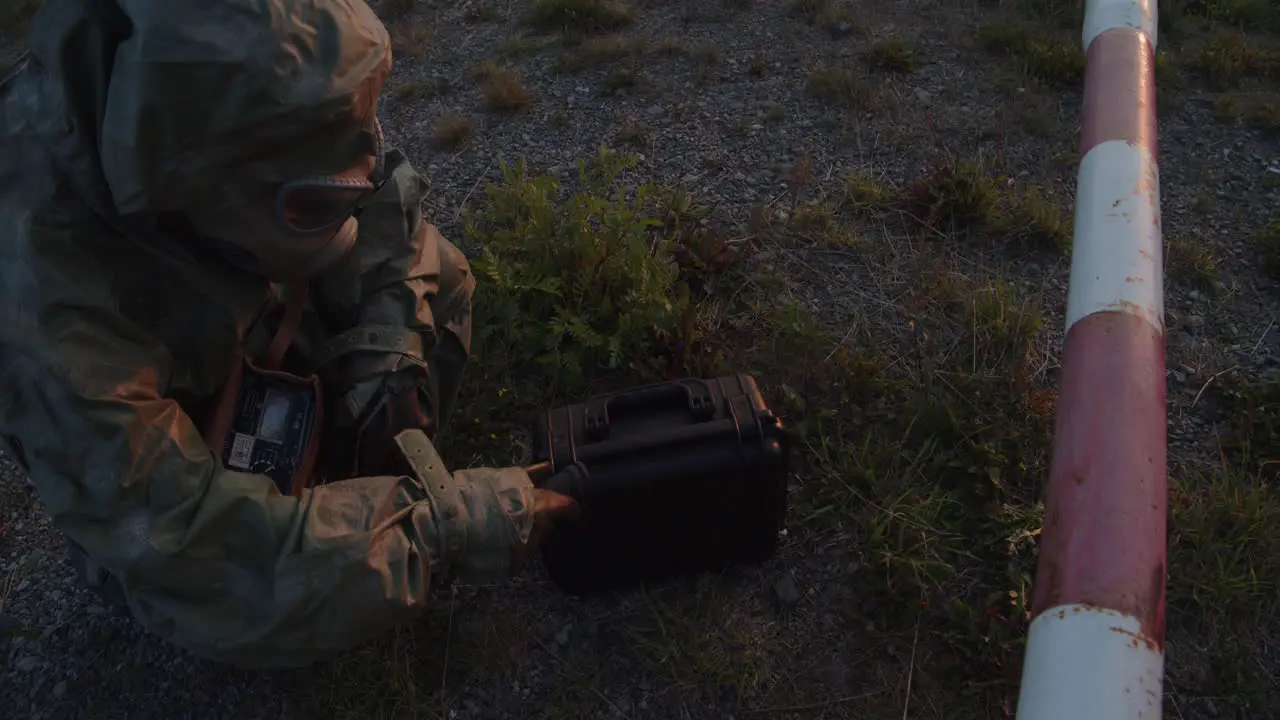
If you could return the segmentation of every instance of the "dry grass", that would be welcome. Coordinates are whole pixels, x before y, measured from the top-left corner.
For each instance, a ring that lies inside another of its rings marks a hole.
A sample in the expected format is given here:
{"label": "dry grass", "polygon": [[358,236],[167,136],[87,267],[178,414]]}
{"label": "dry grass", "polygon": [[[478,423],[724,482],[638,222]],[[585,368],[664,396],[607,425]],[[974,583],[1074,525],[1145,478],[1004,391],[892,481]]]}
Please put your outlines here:
{"label": "dry grass", "polygon": [[391,89],[391,94],[400,101],[407,101],[437,97],[451,92],[454,88],[452,81],[447,77],[439,76],[431,76],[418,80],[411,80],[400,83]]}
{"label": "dry grass", "polygon": [[533,53],[548,46],[548,42],[543,38],[520,34],[516,34],[505,39],[499,46],[499,52],[506,58],[519,58]]}
{"label": "dry grass", "polygon": [[639,81],[639,77],[636,71],[629,69],[616,69],[606,74],[601,83],[601,94],[606,96],[615,95],[629,90],[635,87]]}
{"label": "dry grass", "polygon": [[916,63],[915,53],[908,43],[900,39],[890,39],[875,43],[865,57],[866,61],[871,68],[887,72],[898,73],[909,73],[914,71]]}
{"label": "dry grass", "polygon": [[420,58],[426,54],[432,33],[431,28],[424,22],[407,21],[392,24],[389,29],[392,51],[395,57],[407,57]]}
{"label": "dry grass", "polygon": [[829,26],[842,22],[852,24],[856,19],[849,5],[843,0],[793,0],[790,6],[791,13],[810,25],[824,25]]}
{"label": "dry grass", "polygon": [[1251,470],[1193,467],[1180,470],[1171,476],[1169,558],[1170,567],[1179,569],[1169,580],[1168,625],[1188,642],[1179,643],[1181,651],[1170,655],[1168,674],[1172,679],[1167,696],[1181,707],[1206,708],[1201,717],[1211,716],[1212,708],[1232,709],[1247,717],[1252,710],[1257,718],[1274,716],[1275,680],[1266,676],[1274,661],[1255,639],[1275,631],[1274,604],[1280,589],[1280,548],[1274,528],[1280,520],[1280,499],[1273,485]]}
{"label": "dry grass", "polygon": [[418,0],[381,0],[377,4],[375,9],[382,18],[389,22],[394,22],[399,21],[412,13],[418,7]]}
{"label": "dry grass", "polygon": [[661,56],[679,56],[687,54],[689,50],[687,43],[680,38],[667,36],[660,39],[656,45],[655,52]]}
{"label": "dry grass", "polygon": [[496,112],[519,112],[530,106],[533,101],[533,95],[525,86],[517,73],[511,68],[490,61],[479,64],[471,70],[471,77],[479,83],[483,106],[486,110]]}
{"label": "dry grass", "polygon": [[464,145],[473,137],[475,132],[474,123],[467,116],[456,113],[451,113],[440,118],[433,127],[431,137],[433,145],[438,148],[452,151],[458,149]]}
{"label": "dry grass", "polygon": [[705,68],[715,67],[724,62],[724,52],[716,43],[704,43],[696,48],[693,53],[694,58],[699,64]]}
{"label": "dry grass", "polygon": [[642,122],[633,117],[627,116],[624,120],[618,132],[618,139],[622,142],[633,147],[642,148],[650,144],[651,140],[651,134],[649,128]]}
{"label": "dry grass", "polygon": [[1161,100],[1161,109],[1176,108],[1184,99],[1199,92],[1212,98],[1214,117],[1222,122],[1272,134],[1280,133],[1280,6],[1264,7],[1265,3],[1255,3],[1251,0],[1185,0],[1173,5],[1172,22],[1177,29],[1171,49],[1165,51],[1157,65],[1157,80],[1164,91]]}
{"label": "dry grass", "polygon": [[1280,133],[1280,93],[1273,91],[1259,91],[1257,92],[1230,92],[1219,95],[1214,102],[1214,117],[1220,121],[1228,123],[1242,123],[1248,127],[1269,133]]}
{"label": "dry grass", "polygon": [[689,56],[704,70],[716,67],[724,61],[724,52],[715,43],[705,43],[693,46],[678,38],[667,37],[662,39],[651,48],[649,43],[641,38],[614,35],[605,37],[592,37],[571,45],[557,58],[556,69],[561,72],[576,73],[586,70],[622,63],[626,70],[634,73],[645,58],[651,54],[661,57]]}
{"label": "dry grass", "polygon": [[634,19],[634,11],[629,7],[613,0],[534,0],[529,6],[525,21],[534,28],[545,31],[556,31],[571,35],[586,35],[619,30],[631,24]]}
{"label": "dry grass", "polygon": [[1166,237],[1166,250],[1165,261],[1167,273],[1172,282],[1184,286],[1190,286],[1198,291],[1211,293],[1216,291],[1219,278],[1218,264],[1211,251],[1201,238],[1187,237]]}
{"label": "dry grass", "polygon": [[997,22],[981,26],[978,35],[978,44],[989,53],[1006,58],[1012,64],[1008,67],[1023,81],[1039,82],[1052,87],[1073,87],[1083,83],[1084,59],[1077,46],[1079,41],[1070,32],[1046,30],[1018,22]]}
{"label": "dry grass", "polygon": [[928,235],[976,241],[988,247],[1059,254],[1069,248],[1072,238],[1072,226],[1061,204],[1032,185],[1019,192],[1009,192],[1003,179],[991,174],[982,162],[956,160],[935,167],[905,188],[892,187],[865,173],[854,173],[846,180],[844,200],[854,209],[880,217],[890,214],[902,216],[907,223],[921,228]]}
{"label": "dry grass", "polygon": [[501,15],[498,11],[491,7],[483,5],[472,5],[463,13],[463,19],[466,24],[483,24],[496,22],[501,19]]}
{"label": "dry grass", "polygon": [[647,43],[642,39],[617,36],[591,38],[567,50],[557,60],[556,69],[562,72],[574,73],[624,60],[634,61],[643,56],[647,48]]}
{"label": "dry grass", "polygon": [[857,108],[865,104],[869,98],[870,91],[855,71],[846,67],[835,65],[826,65],[818,68],[811,72],[806,82],[806,92],[811,96],[830,104],[852,109]]}
{"label": "dry grass", "polygon": [[1161,4],[1160,10],[1162,18],[1167,16],[1174,20],[1173,25],[1180,27],[1185,24],[1188,18],[1199,18],[1216,24],[1259,32],[1280,33],[1280,7],[1270,0],[1170,0]]}
{"label": "dry grass", "polygon": [[1198,73],[1212,86],[1219,89],[1237,88],[1249,79],[1280,79],[1280,56],[1268,48],[1258,46],[1251,38],[1240,32],[1221,31],[1213,34],[1189,51],[1185,64]]}

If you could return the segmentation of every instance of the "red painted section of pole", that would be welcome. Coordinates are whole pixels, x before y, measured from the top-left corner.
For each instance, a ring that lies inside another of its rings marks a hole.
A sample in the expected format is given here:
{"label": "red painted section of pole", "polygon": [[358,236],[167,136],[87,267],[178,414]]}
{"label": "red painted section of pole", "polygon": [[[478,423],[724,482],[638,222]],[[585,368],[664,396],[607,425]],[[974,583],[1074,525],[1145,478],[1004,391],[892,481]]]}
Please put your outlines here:
{"label": "red painted section of pole", "polygon": [[1163,649],[1166,564],[1166,492],[1165,358],[1162,333],[1144,319],[1129,312],[1099,312],[1084,317],[1073,326],[1067,335],[1052,466],[1046,497],[1046,513],[1032,604],[1037,615],[1058,605],[1090,604],[1138,617],[1144,639]]}
{"label": "red painted section of pole", "polygon": [[1156,91],[1154,79],[1154,48],[1144,34],[1127,29],[1115,29],[1103,33],[1096,38],[1086,53],[1086,68],[1106,68],[1106,71],[1091,73],[1086,82],[1083,99],[1080,153],[1082,157],[1099,144],[1111,140],[1123,140],[1133,145],[1146,148],[1154,157],[1158,156],[1156,105]]}

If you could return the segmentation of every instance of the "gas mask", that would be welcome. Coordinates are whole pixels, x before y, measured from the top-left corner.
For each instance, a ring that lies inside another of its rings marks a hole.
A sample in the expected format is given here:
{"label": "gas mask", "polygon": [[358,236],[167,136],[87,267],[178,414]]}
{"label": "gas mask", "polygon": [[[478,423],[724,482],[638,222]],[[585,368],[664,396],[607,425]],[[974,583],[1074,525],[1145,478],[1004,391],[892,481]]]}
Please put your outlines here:
{"label": "gas mask", "polygon": [[[316,375],[295,375],[283,368],[283,360],[298,327],[307,295],[308,280],[347,254],[356,242],[359,214],[388,180],[381,130],[376,120],[357,133],[319,141],[312,138],[300,144],[316,150],[276,153],[270,161],[245,165],[207,202],[195,204],[187,216],[196,235],[233,263],[254,274],[288,286],[283,314],[269,347],[261,357],[249,357],[241,349],[211,415],[202,424],[202,435],[228,469],[269,476],[281,494],[300,495],[318,481],[318,455],[324,408],[322,384]],[[299,168],[343,167],[347,169],[331,173],[303,174]]]}
{"label": "gas mask", "polygon": [[204,242],[242,268],[275,282],[293,282],[311,278],[347,254],[357,240],[359,214],[388,179],[381,126],[375,118],[369,127],[358,132],[345,156],[356,159],[344,170],[325,174],[293,174],[304,162],[253,163],[238,171],[227,185],[215,192],[222,197],[200,203],[186,213],[193,229]]}

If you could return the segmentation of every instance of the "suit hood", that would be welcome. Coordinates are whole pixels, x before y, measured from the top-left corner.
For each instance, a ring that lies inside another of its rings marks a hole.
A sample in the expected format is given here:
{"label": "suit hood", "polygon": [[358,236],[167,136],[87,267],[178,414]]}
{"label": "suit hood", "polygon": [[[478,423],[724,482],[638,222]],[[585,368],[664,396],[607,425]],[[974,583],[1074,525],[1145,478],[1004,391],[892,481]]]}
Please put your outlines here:
{"label": "suit hood", "polygon": [[294,172],[320,172],[349,162],[348,140],[375,118],[377,97],[391,68],[388,32],[364,0],[46,0],[31,24],[29,61],[7,102],[24,110],[60,171],[99,209],[121,217],[185,210],[204,189],[243,175],[244,165],[262,164],[264,174],[283,177]]}

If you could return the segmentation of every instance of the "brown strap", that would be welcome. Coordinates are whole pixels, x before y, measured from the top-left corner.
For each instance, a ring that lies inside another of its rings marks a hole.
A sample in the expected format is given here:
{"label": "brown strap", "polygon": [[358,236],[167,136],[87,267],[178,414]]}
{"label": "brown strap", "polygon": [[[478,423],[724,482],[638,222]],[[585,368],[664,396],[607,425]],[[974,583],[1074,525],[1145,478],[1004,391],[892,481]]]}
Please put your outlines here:
{"label": "brown strap", "polygon": [[240,390],[243,380],[244,364],[242,351],[237,350],[229,376],[223,386],[216,406],[204,429],[203,435],[207,445],[218,455],[222,454],[226,438],[232,425]]}
{"label": "brown strap", "polygon": [[286,352],[291,344],[300,324],[302,313],[308,293],[308,285],[305,281],[289,286],[286,297],[285,313],[265,355],[263,369],[277,372],[281,367]]}

